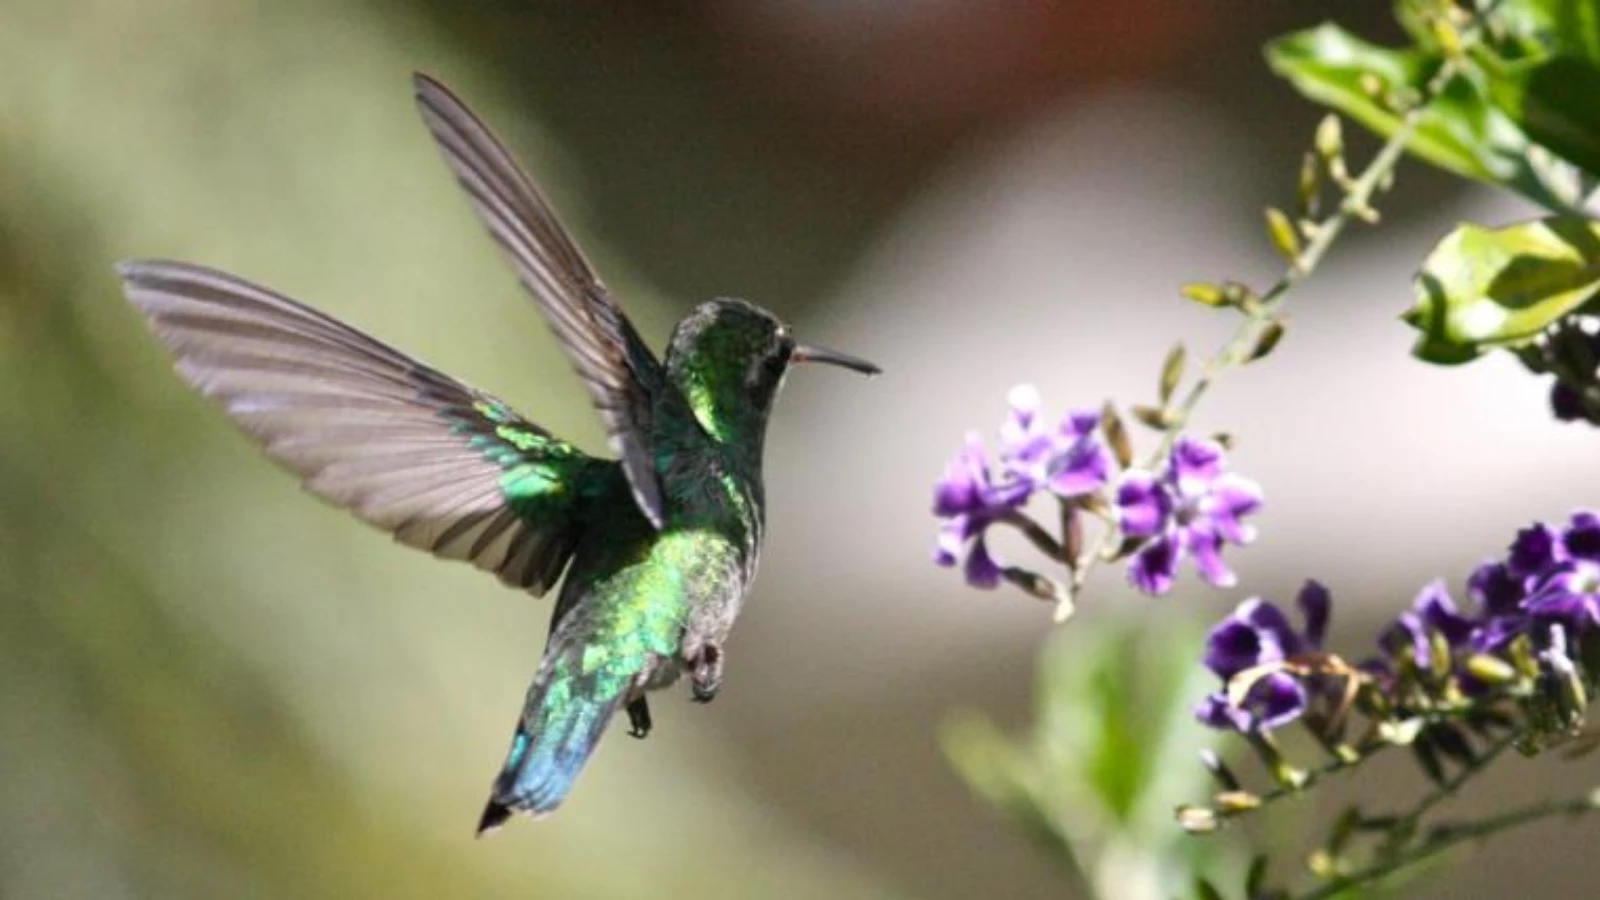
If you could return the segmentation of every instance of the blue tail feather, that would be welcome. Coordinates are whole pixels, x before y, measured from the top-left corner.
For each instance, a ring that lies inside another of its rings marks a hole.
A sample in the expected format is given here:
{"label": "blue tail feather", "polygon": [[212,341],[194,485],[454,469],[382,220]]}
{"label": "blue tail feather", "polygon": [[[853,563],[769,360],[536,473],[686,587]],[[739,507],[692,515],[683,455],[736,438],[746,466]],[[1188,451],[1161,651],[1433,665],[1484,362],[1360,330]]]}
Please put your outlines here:
{"label": "blue tail feather", "polygon": [[541,709],[535,728],[531,731],[526,717],[519,720],[504,767],[496,780],[478,828],[479,836],[500,826],[516,811],[538,816],[551,812],[565,799],[619,704],[621,696],[583,700],[555,713]]}

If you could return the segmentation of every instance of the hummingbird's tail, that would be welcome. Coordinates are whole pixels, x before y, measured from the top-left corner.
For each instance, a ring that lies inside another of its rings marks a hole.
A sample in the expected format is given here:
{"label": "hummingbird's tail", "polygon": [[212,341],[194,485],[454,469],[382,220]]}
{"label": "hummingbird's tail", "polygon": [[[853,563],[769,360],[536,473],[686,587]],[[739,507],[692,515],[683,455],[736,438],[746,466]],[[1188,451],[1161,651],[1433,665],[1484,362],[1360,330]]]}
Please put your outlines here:
{"label": "hummingbird's tail", "polygon": [[607,724],[623,701],[632,679],[612,676],[604,670],[588,674],[543,672],[530,691],[524,714],[519,720],[504,767],[492,787],[490,798],[478,825],[479,836],[498,828],[516,811],[538,816],[549,813],[562,803],[598,742]]}

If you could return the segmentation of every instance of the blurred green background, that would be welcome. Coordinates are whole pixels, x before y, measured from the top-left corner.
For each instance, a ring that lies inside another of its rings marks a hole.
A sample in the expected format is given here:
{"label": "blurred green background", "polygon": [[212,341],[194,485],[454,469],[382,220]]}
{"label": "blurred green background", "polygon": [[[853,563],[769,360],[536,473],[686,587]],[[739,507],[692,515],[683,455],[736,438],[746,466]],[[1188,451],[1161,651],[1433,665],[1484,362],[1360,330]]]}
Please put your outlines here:
{"label": "blurred green background", "polygon": [[[1175,302],[1173,286],[1199,277],[1267,277],[1275,266],[1256,225],[1260,205],[1284,196],[1316,112],[1271,81],[1256,51],[1264,37],[1332,15],[1382,34],[1383,4],[1095,2],[1027,5],[764,0],[699,3],[326,2],[322,0],[3,0],[0,4],[0,750],[0,895],[7,897],[375,896],[1022,897],[1070,893],[1054,861],[970,795],[939,754],[937,726],[959,708],[1024,723],[1046,613],[1019,597],[977,595],[929,564],[928,488],[967,427],[991,428],[1012,382],[1036,381],[1053,408],[1143,397],[1172,338],[1215,339],[1226,323]],[[271,284],[505,397],[534,419],[594,450],[604,445],[580,387],[477,224],[415,116],[407,79],[414,68],[440,76],[486,117],[535,172],[646,335],[658,343],[692,302],[727,293],[768,304],[817,340],[875,359],[890,373],[871,383],[814,371],[792,378],[768,447],[772,549],[732,651],[728,690],[708,709],[665,697],[649,742],[608,740],[561,814],[476,843],[470,833],[541,645],[548,608],[462,566],[439,565],[308,499],[181,384],[114,284],[111,263],[134,255],[192,259]],[[1342,624],[1350,642],[1432,575],[1463,571],[1526,520],[1597,499],[1572,493],[1600,473],[1592,437],[1548,422],[1539,386],[1494,360],[1463,371],[1426,370],[1404,358],[1409,269],[1452,218],[1505,219],[1520,209],[1412,167],[1380,239],[1355,239],[1297,306],[1296,330],[1267,377],[1242,378],[1218,394],[1203,423],[1241,436],[1237,465],[1269,486],[1262,545],[1236,557],[1244,583],[1284,599],[1309,574],[1358,604]],[[1148,604],[1105,573],[1078,628],[1108,617],[1203,621],[1242,596],[1194,593]],[[1579,884],[1519,837],[1433,896],[1489,896],[1484,867],[1525,887]]]}

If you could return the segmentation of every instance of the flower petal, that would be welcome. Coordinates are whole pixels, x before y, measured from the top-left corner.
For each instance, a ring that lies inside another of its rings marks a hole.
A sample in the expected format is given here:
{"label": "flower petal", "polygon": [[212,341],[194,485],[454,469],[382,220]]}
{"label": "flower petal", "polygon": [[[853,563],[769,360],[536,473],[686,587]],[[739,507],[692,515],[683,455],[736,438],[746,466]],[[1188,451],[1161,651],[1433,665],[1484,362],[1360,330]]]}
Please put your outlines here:
{"label": "flower petal", "polygon": [[1473,571],[1468,580],[1468,592],[1482,614],[1489,616],[1517,615],[1525,595],[1522,580],[1513,576],[1503,562],[1491,561],[1483,564]]}
{"label": "flower petal", "polygon": [[1218,442],[1181,436],[1173,447],[1170,464],[1174,478],[1182,485],[1192,481],[1203,486],[1220,476],[1223,470],[1223,450]]}
{"label": "flower petal", "polygon": [[1284,672],[1274,672],[1265,675],[1252,684],[1240,706],[1231,704],[1226,690],[1214,692],[1203,699],[1195,708],[1194,713],[1199,723],[1215,729],[1245,732],[1268,731],[1288,724],[1302,715],[1307,705],[1307,692],[1297,678]]}
{"label": "flower petal", "polygon": [[1475,623],[1460,613],[1449,596],[1444,579],[1437,579],[1425,585],[1414,601],[1413,607],[1425,627],[1442,635],[1453,649],[1463,645],[1472,633]]}
{"label": "flower petal", "polygon": [[1301,716],[1307,705],[1307,694],[1305,688],[1297,678],[1285,672],[1275,672],[1263,677],[1252,685],[1246,696],[1242,705],[1254,721],[1254,727],[1263,731],[1268,731],[1288,724]]}
{"label": "flower petal", "polygon": [[1024,505],[1034,492],[1036,484],[1028,480],[1019,478],[1012,478],[1000,484],[990,486],[985,497],[985,511],[992,516],[1008,509],[1014,509]]}
{"label": "flower petal", "polygon": [[1098,429],[1101,419],[1101,413],[1094,410],[1076,410],[1069,413],[1063,420],[1058,430],[1061,437],[1066,443],[1075,443],[1088,437]]}
{"label": "flower petal", "polygon": [[1014,486],[1024,486],[1030,491],[1044,484],[1048,478],[1050,470],[1056,465],[1059,454],[1054,441],[1049,435],[1038,434],[1021,441],[1010,444],[1003,449],[1002,456],[1006,471],[1012,476],[1011,481]]}
{"label": "flower petal", "polygon": [[1137,588],[1148,595],[1162,595],[1172,588],[1181,552],[1171,536],[1164,535],[1149,541],[1133,554],[1128,567],[1128,579]]}
{"label": "flower petal", "polygon": [[999,585],[1002,575],[1002,567],[998,560],[990,554],[984,537],[980,534],[973,544],[966,561],[964,572],[966,580],[972,586],[984,589],[993,589]]}
{"label": "flower petal", "polygon": [[1118,484],[1115,500],[1118,512],[1118,524],[1125,536],[1135,538],[1150,537],[1164,530],[1172,510],[1173,502],[1165,486],[1150,473],[1140,470],[1129,470],[1124,472]]}
{"label": "flower petal", "polygon": [[1567,553],[1572,557],[1600,562],[1600,515],[1589,511],[1581,511],[1573,514],[1570,525],[1563,535],[1563,545]]}
{"label": "flower petal", "polygon": [[945,475],[936,483],[933,510],[936,516],[947,517],[971,511],[977,507],[979,494],[978,487],[972,480],[964,467],[953,464],[946,471]]}
{"label": "flower petal", "polygon": [[1225,680],[1246,669],[1259,665],[1283,660],[1297,642],[1287,619],[1274,604],[1255,597],[1240,603],[1230,615],[1213,627],[1208,635],[1203,663],[1215,674]]}
{"label": "flower petal", "polygon": [[935,484],[934,514],[944,517],[977,511],[984,505],[989,479],[987,455],[981,437],[974,431],[967,435],[965,446],[947,466],[944,474]]}
{"label": "flower petal", "polygon": [[1427,629],[1420,615],[1413,610],[1407,610],[1399,615],[1395,621],[1380,635],[1379,643],[1393,658],[1409,652],[1416,667],[1423,670],[1431,669],[1432,648]]}
{"label": "flower petal", "polygon": [[1549,577],[1539,589],[1522,604],[1525,611],[1538,618],[1558,620],[1580,630],[1591,624],[1600,624],[1600,565],[1584,560],[1565,564]]}
{"label": "flower petal", "polygon": [[1565,558],[1565,552],[1560,541],[1560,536],[1554,528],[1543,523],[1536,523],[1519,532],[1509,550],[1507,564],[1513,575],[1538,575]]}
{"label": "flower petal", "polygon": [[1194,712],[1197,719],[1203,725],[1218,730],[1249,731],[1251,723],[1249,715],[1231,705],[1225,691],[1218,691],[1207,696],[1196,706]]}
{"label": "flower petal", "polygon": [[1230,542],[1241,545],[1251,543],[1256,538],[1256,529],[1241,522],[1241,517],[1256,512],[1262,504],[1262,490],[1253,480],[1229,473],[1221,476],[1212,482],[1210,495],[1204,504],[1203,510],[1211,519],[1220,533]]}
{"label": "flower petal", "polygon": [[1097,491],[1108,482],[1111,465],[1110,452],[1096,440],[1086,439],[1076,444],[1057,460],[1055,469],[1050,473],[1047,486],[1050,491],[1061,497],[1067,498],[1085,495]]}
{"label": "flower petal", "polygon": [[1331,597],[1326,587],[1316,580],[1307,580],[1298,595],[1296,601],[1302,612],[1306,623],[1304,639],[1310,648],[1320,649],[1323,644],[1330,615]]}
{"label": "flower petal", "polygon": [[1221,552],[1223,537],[1210,527],[1209,523],[1197,521],[1189,527],[1178,529],[1183,538],[1184,549],[1193,557],[1198,571],[1202,579],[1214,587],[1225,588],[1234,586],[1237,582],[1237,577],[1222,560]]}
{"label": "flower petal", "polygon": [[933,560],[940,566],[951,567],[956,564],[965,545],[970,536],[970,519],[966,516],[958,516],[943,524],[939,531]]}
{"label": "flower petal", "polygon": [[1293,629],[1286,615],[1273,603],[1255,598],[1240,603],[1236,610],[1235,615],[1247,622],[1262,635],[1263,654],[1257,663],[1278,661],[1300,652],[1302,641]]}
{"label": "flower petal", "polygon": [[1041,398],[1037,388],[1030,384],[1018,384],[1007,393],[1007,402],[1010,407],[1009,415],[1001,428],[1001,437],[1002,449],[1020,447],[1036,435],[1035,422],[1041,402]]}
{"label": "flower petal", "polygon": [[1519,614],[1514,616],[1504,616],[1492,618],[1475,630],[1470,640],[1470,646],[1475,652],[1486,653],[1496,653],[1504,649],[1516,637],[1528,630],[1530,622],[1527,616]]}

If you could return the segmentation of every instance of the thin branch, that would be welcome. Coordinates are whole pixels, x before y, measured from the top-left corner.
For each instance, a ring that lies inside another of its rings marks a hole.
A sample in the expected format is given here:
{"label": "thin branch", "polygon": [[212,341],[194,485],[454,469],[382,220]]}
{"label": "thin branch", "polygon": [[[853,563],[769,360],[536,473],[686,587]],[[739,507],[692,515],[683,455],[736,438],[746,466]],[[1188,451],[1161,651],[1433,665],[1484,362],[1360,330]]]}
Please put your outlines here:
{"label": "thin branch", "polygon": [[[1430,103],[1463,70],[1461,58],[1448,58],[1428,84],[1422,99],[1406,111],[1399,126],[1358,177],[1350,183],[1336,213],[1318,223],[1311,238],[1287,265],[1282,275],[1248,310],[1230,338],[1204,362],[1199,375],[1178,403],[1168,410],[1170,417],[1157,447],[1139,466],[1152,471],[1168,453],[1191,418],[1194,411],[1223,371],[1245,362],[1266,331],[1277,323],[1276,313],[1291,291],[1315,271],[1352,220],[1371,216],[1371,200],[1384,189]],[[1071,590],[1076,594],[1099,561],[1109,556],[1120,539],[1116,528],[1107,528],[1096,543],[1085,550],[1072,574]]]}
{"label": "thin branch", "polygon": [[1272,790],[1256,795],[1257,803],[1251,807],[1234,810],[1224,809],[1213,810],[1219,819],[1234,818],[1247,813],[1253,813],[1266,806],[1290,796],[1305,794],[1314,786],[1329,777],[1354,768],[1377,752],[1395,745],[1378,738],[1373,738],[1359,744],[1354,751],[1354,756],[1350,759],[1335,758],[1318,768],[1302,771],[1300,780],[1294,785],[1280,785]]}
{"label": "thin branch", "polygon": [[1295,900],[1328,900],[1354,888],[1363,886],[1382,879],[1404,867],[1422,861],[1467,842],[1483,839],[1520,826],[1563,815],[1576,817],[1600,809],[1600,788],[1578,797],[1535,803],[1478,821],[1437,829],[1432,837],[1403,853],[1386,858],[1363,869],[1331,880],[1300,896]]}
{"label": "thin branch", "polygon": [[1033,518],[1018,510],[1008,510],[994,521],[1017,528],[1039,550],[1052,560],[1062,559],[1063,548],[1061,543]]}
{"label": "thin branch", "polygon": [[1423,817],[1437,805],[1453,796],[1469,781],[1481,773],[1500,755],[1515,744],[1519,734],[1514,733],[1500,737],[1469,765],[1463,768],[1424,797],[1392,827],[1391,832],[1399,841],[1407,840]]}

